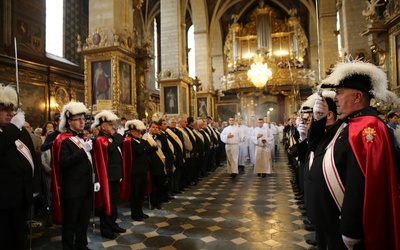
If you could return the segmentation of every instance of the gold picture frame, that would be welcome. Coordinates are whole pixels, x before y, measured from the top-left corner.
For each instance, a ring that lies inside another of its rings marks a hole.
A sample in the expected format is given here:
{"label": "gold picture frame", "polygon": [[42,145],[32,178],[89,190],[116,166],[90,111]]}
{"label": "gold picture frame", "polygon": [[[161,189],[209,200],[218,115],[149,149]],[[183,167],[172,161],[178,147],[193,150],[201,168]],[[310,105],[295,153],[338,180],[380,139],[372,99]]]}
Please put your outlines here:
{"label": "gold picture frame", "polygon": [[[136,68],[135,59],[119,51],[111,51],[109,52],[100,52],[95,54],[85,55],[85,102],[89,108],[96,112],[102,109],[107,109],[115,111],[121,116],[137,117],[137,109],[136,78]],[[97,100],[101,100],[98,104]]]}
{"label": "gold picture frame", "polygon": [[390,73],[391,71],[390,78],[390,87],[392,90],[396,89],[400,89],[400,28],[391,33],[390,36],[390,50],[391,58],[390,62],[391,68]]}
{"label": "gold picture frame", "polygon": [[216,107],[216,117],[213,119],[220,122],[227,121],[228,121],[230,117],[236,117],[238,112],[238,104],[236,103],[227,103],[223,104],[217,104]]}

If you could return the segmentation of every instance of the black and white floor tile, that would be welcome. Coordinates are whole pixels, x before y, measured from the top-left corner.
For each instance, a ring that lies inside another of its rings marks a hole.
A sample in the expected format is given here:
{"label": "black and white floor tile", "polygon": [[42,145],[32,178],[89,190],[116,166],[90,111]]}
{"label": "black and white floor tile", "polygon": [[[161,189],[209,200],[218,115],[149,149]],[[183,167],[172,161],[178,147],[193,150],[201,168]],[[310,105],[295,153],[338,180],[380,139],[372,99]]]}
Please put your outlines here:
{"label": "black and white floor tile", "polygon": [[[200,249],[210,250],[215,249],[241,249],[260,250],[271,249],[298,250],[310,247],[304,240],[314,238],[314,233],[304,230],[303,218],[294,197],[290,182],[292,177],[286,162],[286,158],[281,151],[281,157],[277,157],[273,173],[265,178],[253,174],[253,167],[250,165],[245,167],[245,172],[232,179],[227,175],[225,166],[221,166],[198,184],[187,189],[184,193],[176,195],[174,200],[163,204],[161,210],[149,210],[147,201],[144,205],[144,212],[151,217],[139,222],[131,220],[128,203],[122,203],[119,208],[120,216],[118,221],[120,226],[127,229],[126,233],[119,234],[115,240],[107,240],[100,235],[98,218],[95,218],[95,230],[93,234],[92,220],[88,231],[89,243],[88,248],[93,249],[127,250],[134,249],[161,249],[166,250],[181,249],[185,250]],[[43,216],[37,215],[36,221],[43,219],[42,227],[33,228],[31,249],[42,249],[46,250],[61,249],[61,226],[46,227]]]}

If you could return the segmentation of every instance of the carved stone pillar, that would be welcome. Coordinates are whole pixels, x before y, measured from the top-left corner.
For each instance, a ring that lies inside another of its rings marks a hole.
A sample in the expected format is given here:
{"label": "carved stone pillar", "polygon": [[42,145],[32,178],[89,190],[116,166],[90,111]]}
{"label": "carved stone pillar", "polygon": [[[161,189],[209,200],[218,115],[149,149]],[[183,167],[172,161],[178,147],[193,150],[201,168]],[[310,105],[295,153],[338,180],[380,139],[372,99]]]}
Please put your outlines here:
{"label": "carved stone pillar", "polygon": [[84,62],[85,70],[84,74],[85,88],[85,103],[92,111],[96,112],[105,109],[112,110],[120,116],[124,116],[129,119],[138,117],[137,107],[138,103],[137,90],[139,86],[136,70],[137,59],[141,56],[135,43],[135,34],[133,13],[136,8],[140,8],[143,0],[122,0],[100,1],[89,0],[89,36],[85,39],[78,38],[77,42],[78,46],[77,51],[84,55]]}
{"label": "carved stone pillar", "polygon": [[168,116],[186,115],[190,115],[189,106],[189,100],[192,100],[191,90],[191,80],[188,75],[186,67],[186,43],[185,39],[186,26],[182,25],[185,11],[182,7],[182,1],[169,0],[160,1],[161,16],[161,20],[168,20],[167,22],[163,22],[163,26],[161,30],[161,56],[162,60],[161,65],[162,71],[159,76],[160,90],[160,111]]}

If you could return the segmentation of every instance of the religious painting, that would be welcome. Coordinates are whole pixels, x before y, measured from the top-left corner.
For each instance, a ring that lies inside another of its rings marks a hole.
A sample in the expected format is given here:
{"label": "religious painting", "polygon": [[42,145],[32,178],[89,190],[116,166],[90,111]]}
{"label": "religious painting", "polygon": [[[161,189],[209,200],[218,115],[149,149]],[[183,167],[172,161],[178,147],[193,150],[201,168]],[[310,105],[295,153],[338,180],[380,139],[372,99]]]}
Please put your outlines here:
{"label": "religious painting", "polygon": [[127,63],[123,61],[119,61],[119,65],[120,95],[120,102],[123,104],[131,104],[131,77],[132,67],[130,63]]}
{"label": "religious painting", "polygon": [[238,107],[236,103],[233,103],[229,104],[217,104],[216,109],[216,117],[213,119],[219,122],[228,121],[230,117],[235,117],[238,111]]}
{"label": "religious painting", "polygon": [[16,35],[17,51],[21,53],[23,52],[26,53],[38,55],[44,50],[44,46],[43,41],[44,33],[42,27],[36,22],[27,21],[22,16],[21,18],[17,17],[16,24],[15,23]]}
{"label": "religious painting", "polygon": [[164,102],[165,112],[169,114],[178,114],[178,91],[177,86],[173,86],[171,87],[165,87],[164,90]]}
{"label": "religious painting", "polygon": [[46,112],[46,108],[48,104],[47,101],[47,90],[45,84],[30,84],[20,83],[20,98],[21,108],[25,113],[25,120],[30,123],[30,125],[34,128],[38,127],[42,127],[47,120]]}
{"label": "religious painting", "polygon": [[389,74],[390,79],[389,81],[391,89],[398,89],[395,91],[399,91],[400,87],[400,30],[396,29],[396,30],[392,31],[390,35],[390,76]]}
{"label": "religious painting", "polygon": [[93,104],[96,104],[97,100],[111,100],[112,88],[111,62],[110,60],[103,60],[105,61],[100,61],[92,62],[92,96],[92,100]]}
{"label": "religious painting", "polygon": [[208,115],[208,107],[207,98],[198,98],[197,101],[198,113],[198,117],[202,118],[206,118]]}
{"label": "religious painting", "polygon": [[63,87],[59,87],[56,89],[55,96],[56,102],[58,105],[58,111],[62,112],[61,111],[63,107],[63,106],[70,102],[70,95],[69,95],[67,90]]}

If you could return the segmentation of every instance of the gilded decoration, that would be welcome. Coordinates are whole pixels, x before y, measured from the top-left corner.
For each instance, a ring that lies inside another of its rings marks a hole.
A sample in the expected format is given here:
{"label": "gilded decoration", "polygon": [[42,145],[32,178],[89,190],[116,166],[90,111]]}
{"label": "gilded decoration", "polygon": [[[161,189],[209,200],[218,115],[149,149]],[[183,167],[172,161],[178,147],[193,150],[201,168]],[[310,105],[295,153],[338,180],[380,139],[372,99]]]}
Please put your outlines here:
{"label": "gilded decoration", "polygon": [[[90,109],[93,107],[93,111],[97,111],[97,100],[107,100],[111,102],[112,110],[114,110],[120,115],[125,115],[129,117],[137,117],[136,76],[136,67],[134,59],[124,54],[117,51],[112,51],[108,52],[105,52],[86,55],[84,60],[85,66],[84,78],[85,80],[85,102]],[[128,79],[130,79],[130,98],[126,99],[131,101],[129,104],[121,103],[121,80],[124,76],[121,75],[124,71],[119,68],[124,66],[130,69]],[[102,74],[101,78],[97,76]]]}
{"label": "gilded decoration", "polygon": [[[262,56],[269,69],[272,71],[272,77],[268,79],[265,89],[272,94],[280,94],[291,95],[297,92],[301,89],[315,86],[315,72],[307,68],[303,63],[303,59],[306,55],[306,50],[309,45],[305,32],[300,23],[295,9],[291,9],[289,12],[290,17],[285,21],[278,19],[278,14],[272,9],[268,7],[263,7],[256,10],[250,15],[249,22],[244,24],[239,24],[237,15],[233,15],[234,22],[230,27],[224,46],[224,52],[228,66],[228,70],[227,74],[221,77],[221,91],[245,89],[250,89],[255,87],[248,76],[248,72],[255,56],[256,55]],[[258,48],[257,16],[260,12],[269,14],[271,44],[269,48]]]}
{"label": "gilded decoration", "polygon": [[[23,68],[20,68],[18,73],[20,82],[21,81],[25,81],[30,82],[36,81],[37,82],[46,82],[48,81],[48,77],[47,75],[40,72],[31,70],[27,70]],[[15,67],[11,67],[4,65],[3,64],[1,68],[0,66],[0,72],[2,76],[1,78],[5,79],[10,82],[16,82]]]}
{"label": "gilded decoration", "polygon": [[137,32],[136,30],[130,31],[125,30],[120,38],[120,46],[125,49],[130,51],[134,51],[136,49],[137,45],[136,43],[135,45],[135,37]]}
{"label": "gilded decoration", "polygon": [[138,9],[140,9],[141,8],[144,1],[145,0],[133,0],[133,4],[132,7],[133,5],[133,10]]}
{"label": "gilded decoration", "polygon": [[86,42],[87,43],[83,44],[83,50],[88,50],[96,48],[109,47],[110,45],[107,41],[107,36],[101,29],[97,28],[86,38]]}

